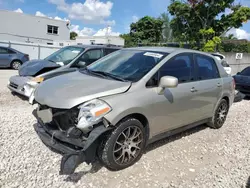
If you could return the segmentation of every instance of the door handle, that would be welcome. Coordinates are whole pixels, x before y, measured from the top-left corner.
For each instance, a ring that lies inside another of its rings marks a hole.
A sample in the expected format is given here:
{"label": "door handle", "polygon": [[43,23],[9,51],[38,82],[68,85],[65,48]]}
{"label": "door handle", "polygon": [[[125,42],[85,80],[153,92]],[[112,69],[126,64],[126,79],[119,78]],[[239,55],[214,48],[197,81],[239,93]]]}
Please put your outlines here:
{"label": "door handle", "polygon": [[192,87],[190,91],[193,92],[197,92],[199,90],[195,89],[195,87]]}
{"label": "door handle", "polygon": [[221,87],[222,86],[221,83],[217,83],[217,87]]}

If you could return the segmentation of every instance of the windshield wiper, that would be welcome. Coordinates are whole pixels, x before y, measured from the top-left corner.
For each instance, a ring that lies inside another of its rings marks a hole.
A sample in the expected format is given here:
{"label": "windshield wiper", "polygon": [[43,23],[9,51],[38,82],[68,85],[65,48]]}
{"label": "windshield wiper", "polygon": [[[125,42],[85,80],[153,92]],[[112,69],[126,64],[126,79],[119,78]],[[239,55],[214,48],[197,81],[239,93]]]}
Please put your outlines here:
{"label": "windshield wiper", "polygon": [[83,67],[85,68],[80,68],[79,71],[81,72],[85,71],[89,74],[95,75],[100,77],[104,77],[102,78],[106,77],[107,77],[107,76],[94,71],[89,70],[87,67]]}
{"label": "windshield wiper", "polygon": [[80,71],[80,72],[85,71],[90,74],[96,75],[102,77],[106,77],[104,78],[108,77],[113,79],[116,80],[124,82],[127,82],[128,80],[122,78],[117,76],[110,73],[99,71],[93,71],[89,69],[86,67],[85,68],[81,68]]}
{"label": "windshield wiper", "polygon": [[56,62],[52,60],[47,60],[54,63],[56,63]]}
{"label": "windshield wiper", "polygon": [[125,82],[129,81],[113,74],[105,72],[99,71],[97,71],[87,70],[93,73],[100,74],[107,77],[112,78],[112,79],[124,82]]}

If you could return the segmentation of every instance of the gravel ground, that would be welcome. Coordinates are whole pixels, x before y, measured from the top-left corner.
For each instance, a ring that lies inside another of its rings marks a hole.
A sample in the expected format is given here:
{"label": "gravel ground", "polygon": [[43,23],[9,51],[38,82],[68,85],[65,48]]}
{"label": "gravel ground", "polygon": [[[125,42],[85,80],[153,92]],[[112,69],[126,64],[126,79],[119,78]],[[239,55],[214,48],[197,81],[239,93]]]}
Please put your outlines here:
{"label": "gravel ground", "polygon": [[27,188],[32,187],[103,187],[144,187],[160,187],[164,188],[169,187],[224,187],[229,188],[246,187],[250,173],[250,158],[249,153],[250,139],[249,135],[250,131],[249,127],[250,123],[250,101],[247,100],[234,104],[231,109],[227,120],[223,128],[219,130],[214,130],[201,126],[197,128],[161,141],[149,146],[146,152],[137,164],[127,169],[117,172],[111,172],[97,163],[92,166],[83,164],[78,168],[76,173],[70,176],[60,176],[58,172],[60,163],[60,156],[52,152],[44,146],[35,133],[32,126],[36,122],[31,114],[33,107],[26,101],[17,96],[13,96],[6,87],[9,76],[16,74],[16,71],[8,70],[0,70],[0,187],[23,187]]}

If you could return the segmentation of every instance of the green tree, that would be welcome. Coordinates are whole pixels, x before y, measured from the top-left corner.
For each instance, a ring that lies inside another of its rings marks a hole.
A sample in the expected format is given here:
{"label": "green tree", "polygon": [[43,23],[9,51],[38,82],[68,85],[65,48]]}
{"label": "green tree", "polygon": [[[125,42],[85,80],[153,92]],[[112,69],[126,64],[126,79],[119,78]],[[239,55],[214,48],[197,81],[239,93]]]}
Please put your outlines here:
{"label": "green tree", "polygon": [[125,47],[132,47],[137,45],[134,43],[130,34],[122,34],[119,36],[125,40]]}
{"label": "green tree", "polygon": [[[172,2],[168,9],[173,18],[171,21],[171,27],[173,31],[173,35],[181,41],[196,42],[205,44],[209,41],[210,45],[214,37],[221,37],[232,28],[237,28],[241,27],[243,22],[245,22],[250,19],[250,8],[239,5],[235,5],[234,0],[183,0],[172,0]],[[232,10],[229,14],[224,13],[227,10]]]}
{"label": "green tree", "polygon": [[71,33],[70,31],[70,40],[75,40],[78,35],[76,32],[72,31]]}
{"label": "green tree", "polygon": [[134,43],[155,43],[160,42],[162,34],[162,30],[163,22],[162,20],[158,18],[154,18],[149,16],[145,16],[137,21],[136,23],[132,23],[130,26],[130,34],[131,38]]}
{"label": "green tree", "polygon": [[163,42],[167,42],[172,40],[172,32],[170,24],[170,19],[168,14],[166,13],[162,13],[160,17],[160,18],[163,22],[162,33]]}

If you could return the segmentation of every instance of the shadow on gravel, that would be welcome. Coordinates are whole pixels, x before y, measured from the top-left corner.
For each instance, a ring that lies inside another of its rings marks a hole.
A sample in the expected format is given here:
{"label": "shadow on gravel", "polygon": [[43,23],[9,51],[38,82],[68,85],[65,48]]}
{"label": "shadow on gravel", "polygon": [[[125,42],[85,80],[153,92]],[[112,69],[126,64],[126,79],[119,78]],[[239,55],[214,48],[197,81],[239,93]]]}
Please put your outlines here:
{"label": "shadow on gravel", "polygon": [[[149,145],[146,149],[144,153],[144,154],[162,146],[175,141],[182,138],[182,137],[191,135],[192,134],[196,133],[203,130],[207,128],[207,126],[205,125],[200,125],[200,126],[193,128],[183,132],[166,138],[155,142]],[[83,176],[90,173],[93,174],[99,171],[103,166],[99,161],[96,161],[93,165],[92,163],[92,167],[90,170],[84,171],[76,172],[71,175],[70,175],[63,181],[77,183]]]}
{"label": "shadow on gravel", "polygon": [[250,97],[246,96],[243,100],[245,100],[249,101],[250,99]]}
{"label": "shadow on gravel", "polygon": [[249,177],[246,183],[246,188],[250,188],[250,177]]}
{"label": "shadow on gravel", "polygon": [[92,166],[90,170],[84,171],[76,172],[68,176],[64,181],[69,182],[77,183],[83,176],[90,173],[93,174],[99,171],[103,166],[99,161],[97,161],[93,164],[92,165]]}
{"label": "shadow on gravel", "polygon": [[14,92],[12,92],[10,93],[14,96],[18,96],[17,97],[24,101],[28,101],[28,98],[24,96]]}
{"label": "shadow on gravel", "polygon": [[171,136],[155,142],[149,145],[148,146],[146,149],[145,153],[149,152],[162,146],[175,141],[180,139],[185,136],[188,136],[192,134],[196,133],[205,129],[208,128],[205,124],[204,125],[200,125],[194,128],[188,130]]}

